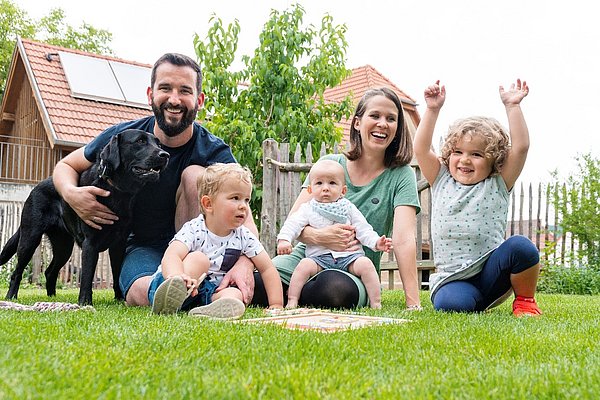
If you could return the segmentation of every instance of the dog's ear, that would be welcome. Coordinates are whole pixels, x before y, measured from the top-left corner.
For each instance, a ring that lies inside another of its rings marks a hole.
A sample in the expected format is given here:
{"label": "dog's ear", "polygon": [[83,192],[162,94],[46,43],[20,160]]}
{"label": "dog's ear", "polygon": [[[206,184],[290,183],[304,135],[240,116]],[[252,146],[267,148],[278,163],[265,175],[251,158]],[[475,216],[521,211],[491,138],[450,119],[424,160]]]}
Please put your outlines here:
{"label": "dog's ear", "polygon": [[101,152],[100,157],[101,164],[106,168],[111,171],[115,171],[119,167],[120,163],[120,154],[119,150],[120,138],[120,133],[111,138],[110,142],[105,146]]}

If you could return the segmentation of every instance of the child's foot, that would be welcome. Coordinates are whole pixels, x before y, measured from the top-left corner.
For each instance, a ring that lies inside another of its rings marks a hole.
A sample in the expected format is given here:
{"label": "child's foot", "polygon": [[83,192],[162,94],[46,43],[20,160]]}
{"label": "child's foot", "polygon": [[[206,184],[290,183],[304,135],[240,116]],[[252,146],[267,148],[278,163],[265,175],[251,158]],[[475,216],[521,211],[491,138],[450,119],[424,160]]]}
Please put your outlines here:
{"label": "child's foot", "polygon": [[370,306],[372,309],[381,309],[382,307],[381,303],[374,303],[370,304]]}
{"label": "child's foot", "polygon": [[288,301],[287,305],[286,303],[285,309],[294,309],[298,307],[298,304],[295,302],[290,302]]}
{"label": "child's foot", "polygon": [[189,311],[189,316],[200,317],[204,317],[227,320],[240,318],[245,313],[245,306],[243,302],[234,298],[220,298],[209,304],[204,306],[195,307]]}
{"label": "child's foot", "polygon": [[164,281],[156,290],[152,307],[152,312],[156,314],[172,314],[178,312],[187,296],[187,287],[184,280],[179,276],[175,276]]}
{"label": "child's foot", "polygon": [[516,296],[512,306],[513,310],[513,315],[517,317],[528,316],[538,316],[542,314],[542,312],[539,308],[534,298],[525,297],[521,296]]}

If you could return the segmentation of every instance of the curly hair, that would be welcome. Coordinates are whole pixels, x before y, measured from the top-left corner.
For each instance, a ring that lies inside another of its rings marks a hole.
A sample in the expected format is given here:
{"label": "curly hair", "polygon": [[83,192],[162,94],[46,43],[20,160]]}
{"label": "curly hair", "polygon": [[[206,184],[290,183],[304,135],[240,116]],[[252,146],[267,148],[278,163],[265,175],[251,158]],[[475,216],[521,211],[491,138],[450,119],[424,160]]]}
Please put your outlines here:
{"label": "curly hair", "polygon": [[450,127],[441,150],[441,159],[444,164],[448,166],[450,156],[454,150],[458,141],[466,137],[480,137],[485,141],[486,145],[484,152],[486,158],[490,158],[494,160],[491,175],[495,175],[500,172],[505,161],[510,147],[509,137],[503,126],[494,118],[474,116],[457,120]]}
{"label": "curly hair", "polygon": [[365,113],[370,100],[376,96],[383,96],[392,101],[396,106],[398,110],[398,126],[393,140],[386,149],[384,161],[385,166],[389,168],[399,166],[403,166],[409,164],[413,157],[412,140],[405,123],[405,118],[401,101],[394,91],[386,87],[367,90],[357,105],[356,110],[352,119],[349,136],[350,142],[350,149],[345,154],[349,160],[355,160],[360,158],[362,154],[362,140],[359,132],[354,126],[355,119],[361,119]]}
{"label": "curly hair", "polygon": [[200,174],[197,179],[198,198],[200,205],[200,211],[205,215],[205,211],[200,200],[203,196],[207,196],[211,197],[216,195],[227,180],[232,179],[236,180],[238,182],[242,182],[252,186],[252,175],[249,169],[236,163],[215,163],[206,168],[203,173]]}

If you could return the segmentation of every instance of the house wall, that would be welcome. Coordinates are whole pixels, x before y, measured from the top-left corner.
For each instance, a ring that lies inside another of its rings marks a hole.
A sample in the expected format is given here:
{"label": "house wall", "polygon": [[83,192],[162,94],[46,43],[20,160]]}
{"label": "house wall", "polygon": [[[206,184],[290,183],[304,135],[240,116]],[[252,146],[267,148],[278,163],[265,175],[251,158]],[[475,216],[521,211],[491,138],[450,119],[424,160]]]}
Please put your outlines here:
{"label": "house wall", "polygon": [[31,87],[25,75],[26,82],[22,85],[18,95],[14,122],[9,130],[0,132],[0,182],[34,184],[50,176],[56,163],[67,153],[61,148],[51,148]]}

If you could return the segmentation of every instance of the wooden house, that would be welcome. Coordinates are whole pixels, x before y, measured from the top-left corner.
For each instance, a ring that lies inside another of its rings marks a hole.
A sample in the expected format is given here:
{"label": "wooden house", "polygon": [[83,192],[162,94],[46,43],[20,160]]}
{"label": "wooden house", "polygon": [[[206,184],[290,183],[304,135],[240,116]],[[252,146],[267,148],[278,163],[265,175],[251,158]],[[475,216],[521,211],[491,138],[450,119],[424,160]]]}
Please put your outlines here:
{"label": "wooden house", "polygon": [[[110,125],[123,121],[150,115],[151,110],[147,103],[120,101],[103,94],[95,95],[84,88],[78,92],[73,90],[75,84],[84,85],[106,85],[98,68],[112,67],[109,63],[148,71],[148,77],[151,66],[104,56],[96,55],[19,38],[15,46],[0,113],[0,184],[34,184],[50,176],[57,161],[70,152],[84,145]],[[67,59],[72,70],[68,77],[65,71]],[[145,96],[148,79],[141,94]]]}

